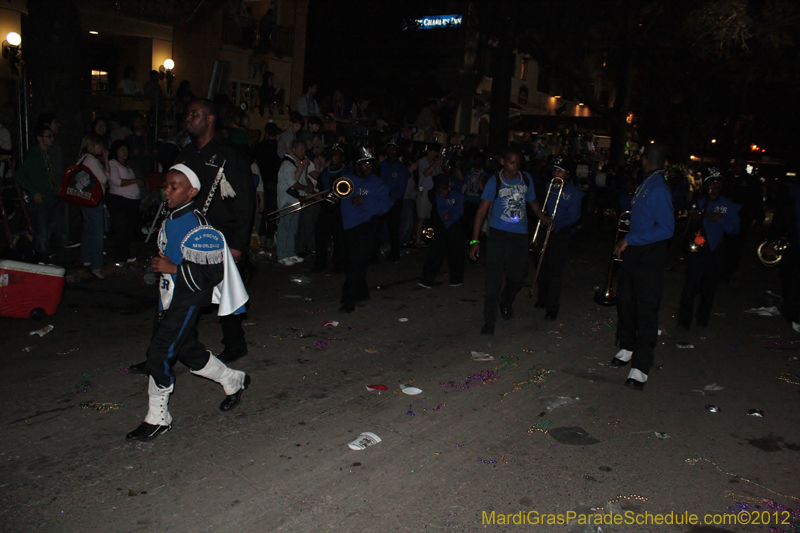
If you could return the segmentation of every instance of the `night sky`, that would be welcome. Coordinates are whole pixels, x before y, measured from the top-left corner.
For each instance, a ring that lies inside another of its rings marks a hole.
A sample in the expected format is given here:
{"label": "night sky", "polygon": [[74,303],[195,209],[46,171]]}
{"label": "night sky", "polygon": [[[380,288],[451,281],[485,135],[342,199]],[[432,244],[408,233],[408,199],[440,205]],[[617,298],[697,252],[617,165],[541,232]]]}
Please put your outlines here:
{"label": "night sky", "polygon": [[381,115],[401,122],[404,117],[413,122],[420,107],[426,100],[445,96],[448,74],[446,67],[463,58],[463,33],[462,29],[403,30],[403,22],[416,12],[417,16],[450,13],[447,9],[459,9],[451,3],[444,3],[438,8],[431,2],[431,7],[419,11],[408,4],[362,0],[350,0],[346,2],[329,2],[311,1],[309,9],[305,77],[306,82],[317,82],[320,91],[318,99],[323,107],[328,104],[334,90],[341,89],[348,100],[355,101],[361,98],[371,99],[375,108],[381,110]]}

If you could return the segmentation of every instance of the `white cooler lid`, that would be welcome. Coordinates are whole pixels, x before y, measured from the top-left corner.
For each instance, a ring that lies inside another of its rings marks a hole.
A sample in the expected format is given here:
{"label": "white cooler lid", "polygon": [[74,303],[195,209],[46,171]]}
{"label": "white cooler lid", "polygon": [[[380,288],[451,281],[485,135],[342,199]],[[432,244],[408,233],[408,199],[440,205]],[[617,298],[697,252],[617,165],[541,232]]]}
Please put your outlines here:
{"label": "white cooler lid", "polygon": [[52,276],[64,277],[65,273],[65,269],[54,265],[34,264],[8,260],[0,260],[0,269],[3,269]]}

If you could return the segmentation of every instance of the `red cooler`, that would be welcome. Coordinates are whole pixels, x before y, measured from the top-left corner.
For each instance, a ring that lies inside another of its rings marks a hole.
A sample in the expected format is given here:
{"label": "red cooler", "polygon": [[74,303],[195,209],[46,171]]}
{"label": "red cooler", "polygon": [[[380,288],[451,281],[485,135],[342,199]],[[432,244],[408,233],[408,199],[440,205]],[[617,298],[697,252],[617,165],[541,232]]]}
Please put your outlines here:
{"label": "red cooler", "polygon": [[0,265],[0,316],[12,318],[41,318],[45,315],[54,315],[62,299],[65,283],[65,270],[59,266],[34,264],[6,260],[1,260]]}

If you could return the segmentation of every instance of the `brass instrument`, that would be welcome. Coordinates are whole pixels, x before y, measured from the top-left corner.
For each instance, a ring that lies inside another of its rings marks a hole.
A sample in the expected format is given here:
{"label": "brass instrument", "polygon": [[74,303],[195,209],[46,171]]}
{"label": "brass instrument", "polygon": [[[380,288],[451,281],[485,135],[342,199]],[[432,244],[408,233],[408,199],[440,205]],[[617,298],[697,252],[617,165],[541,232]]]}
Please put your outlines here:
{"label": "brass instrument", "polygon": [[[616,305],[617,296],[616,292],[613,288],[614,267],[616,262],[622,262],[622,259],[616,257],[612,250],[611,260],[608,267],[607,282],[605,288],[597,291],[594,297],[594,301],[600,305],[607,306],[612,306]],[[617,228],[614,239],[614,248],[619,240],[621,234],[627,234],[630,230],[630,211],[625,211],[618,217],[617,224]]]}
{"label": "brass instrument", "polygon": [[431,241],[435,235],[435,231],[432,225],[428,224],[426,224],[426,225],[422,231],[422,237],[427,241]]}
{"label": "brass instrument", "polygon": [[[553,212],[548,215],[551,221],[555,219],[556,214],[563,190],[564,182],[563,178],[553,177],[550,183],[543,204],[546,209],[551,194],[557,194]],[[536,285],[541,268],[549,237],[552,231],[552,222],[547,228],[543,241],[541,245],[541,249],[537,266],[533,279],[530,292],[529,297],[533,296]],[[534,234],[529,247],[534,250],[538,247],[537,242],[542,223],[539,219]],[[557,187],[557,193],[552,188]]]}
{"label": "brass instrument", "polygon": [[348,197],[352,195],[354,189],[354,185],[351,179],[343,176],[336,179],[332,184],[331,189],[315,193],[302,198],[295,202],[266,215],[268,219],[277,219],[296,212],[313,205],[326,201],[331,203],[335,203],[340,200]]}
{"label": "brass instrument", "polygon": [[[706,243],[706,239],[702,234],[702,226],[705,213],[704,209],[700,214],[700,218],[698,222],[694,224],[690,214],[684,234],[685,245],[684,246],[686,251],[693,253],[701,251]],[[698,207],[695,203],[692,208],[692,211]]]}
{"label": "brass instrument", "polygon": [[[781,261],[783,252],[785,252],[789,245],[788,240],[784,238],[780,238],[776,241],[770,241],[766,240],[759,245],[757,249],[757,255],[759,260],[766,266],[771,267],[776,265]],[[775,244],[772,250],[768,250],[768,245],[771,243]]]}

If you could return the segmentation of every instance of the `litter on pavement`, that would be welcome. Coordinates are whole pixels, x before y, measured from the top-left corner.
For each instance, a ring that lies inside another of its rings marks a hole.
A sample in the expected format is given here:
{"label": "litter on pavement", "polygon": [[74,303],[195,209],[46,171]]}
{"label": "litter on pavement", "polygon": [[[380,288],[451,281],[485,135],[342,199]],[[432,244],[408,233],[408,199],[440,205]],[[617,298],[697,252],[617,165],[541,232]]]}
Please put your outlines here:
{"label": "litter on pavement", "polygon": [[357,451],[365,449],[367,447],[381,442],[381,438],[375,434],[370,432],[365,432],[360,434],[358,438],[348,443],[349,448]]}
{"label": "litter on pavement", "polygon": [[28,336],[38,335],[42,337],[52,331],[53,331],[54,327],[53,325],[48,325],[46,326],[41,328],[30,332]]}

